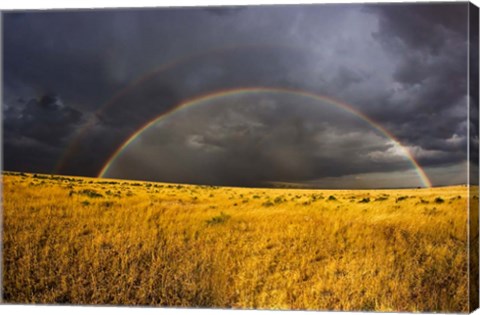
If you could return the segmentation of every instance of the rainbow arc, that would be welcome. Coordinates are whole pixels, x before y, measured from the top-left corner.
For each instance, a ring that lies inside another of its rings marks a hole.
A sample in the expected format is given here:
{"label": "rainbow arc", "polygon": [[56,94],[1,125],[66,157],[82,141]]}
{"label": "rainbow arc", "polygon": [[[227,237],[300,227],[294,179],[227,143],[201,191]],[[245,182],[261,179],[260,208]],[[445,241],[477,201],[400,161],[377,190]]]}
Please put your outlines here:
{"label": "rainbow arc", "polygon": [[326,96],[315,94],[307,91],[283,88],[259,87],[241,88],[217,91],[191,99],[176,106],[170,110],[156,117],[148,122],[140,128],[123,143],[109,158],[99,173],[97,177],[104,177],[108,171],[110,167],[115,161],[135,139],[152,126],[164,119],[173,113],[195,106],[200,106],[222,97],[265,93],[286,94],[305,97],[311,99],[324,102],[329,105],[334,106],[352,114],[366,122],[390,140],[402,150],[404,155],[406,156],[418,175],[420,180],[424,187],[432,187],[431,183],[428,177],[422,168],[414,158],[409,150],[401,144],[396,137],[382,126],[367,116],[350,105]]}

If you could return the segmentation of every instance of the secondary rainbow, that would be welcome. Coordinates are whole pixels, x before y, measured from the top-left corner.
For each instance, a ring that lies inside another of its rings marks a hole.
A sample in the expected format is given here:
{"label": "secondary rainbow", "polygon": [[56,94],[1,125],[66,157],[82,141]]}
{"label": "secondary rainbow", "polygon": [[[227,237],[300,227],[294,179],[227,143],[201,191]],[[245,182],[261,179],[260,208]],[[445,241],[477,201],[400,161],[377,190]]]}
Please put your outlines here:
{"label": "secondary rainbow", "polygon": [[261,44],[249,43],[232,44],[203,51],[195,52],[176,58],[141,76],[131,82],[125,87],[112,96],[106,103],[102,104],[80,129],[75,137],[57,163],[55,169],[55,173],[61,173],[67,161],[76,155],[75,151],[81,140],[85,137],[87,133],[96,123],[97,117],[105,114],[106,110],[110,108],[117,103],[120,99],[162,73],[173,70],[177,67],[207,56],[218,54],[220,55],[235,51],[261,49],[269,48],[286,49],[294,51],[302,51],[300,47],[286,45],[265,43]]}
{"label": "secondary rainbow", "polygon": [[97,176],[102,178],[112,164],[128,145],[138,137],[144,131],[168,115],[183,109],[194,106],[198,106],[207,101],[222,97],[236,95],[260,93],[280,93],[297,95],[325,102],[330,105],[338,107],[357,116],[365,121],[396,144],[403,152],[415,169],[424,187],[431,187],[431,183],[428,177],[412,155],[410,151],[406,148],[388,131],[383,127],[350,105],[326,96],[315,94],[307,91],[283,88],[257,87],[250,88],[246,87],[237,89],[223,90],[197,97],[182,103],[168,111],[158,116],[147,123],[126,140],[110,157]]}

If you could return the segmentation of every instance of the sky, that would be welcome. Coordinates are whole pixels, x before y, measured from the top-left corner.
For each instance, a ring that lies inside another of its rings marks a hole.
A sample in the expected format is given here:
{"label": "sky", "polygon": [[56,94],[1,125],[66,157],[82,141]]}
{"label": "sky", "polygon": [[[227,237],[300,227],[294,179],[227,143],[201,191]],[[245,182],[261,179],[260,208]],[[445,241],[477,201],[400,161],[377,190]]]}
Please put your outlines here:
{"label": "sky", "polygon": [[299,5],[57,11],[19,11],[3,13],[3,166],[5,170],[202,184],[262,187],[285,185],[303,187],[340,188],[368,188],[463,184],[467,181],[468,71],[468,3],[411,4],[333,4]]}

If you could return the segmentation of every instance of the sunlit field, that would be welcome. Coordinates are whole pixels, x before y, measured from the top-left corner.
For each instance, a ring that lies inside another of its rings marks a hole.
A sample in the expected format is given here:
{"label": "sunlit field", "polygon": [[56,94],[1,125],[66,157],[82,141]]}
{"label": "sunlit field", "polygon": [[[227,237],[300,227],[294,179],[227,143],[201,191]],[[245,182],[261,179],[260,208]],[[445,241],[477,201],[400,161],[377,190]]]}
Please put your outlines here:
{"label": "sunlit field", "polygon": [[233,188],[13,173],[3,173],[3,299],[9,303],[109,304],[227,308],[410,311],[468,311],[467,246],[467,186],[425,189],[373,190],[314,190]]}

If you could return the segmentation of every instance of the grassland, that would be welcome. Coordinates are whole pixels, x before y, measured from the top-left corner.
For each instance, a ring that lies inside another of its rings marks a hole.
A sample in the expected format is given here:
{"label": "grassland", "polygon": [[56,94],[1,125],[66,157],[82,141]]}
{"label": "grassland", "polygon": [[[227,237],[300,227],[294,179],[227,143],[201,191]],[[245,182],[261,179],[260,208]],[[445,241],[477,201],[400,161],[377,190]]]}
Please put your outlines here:
{"label": "grassland", "polygon": [[463,186],[426,189],[396,190],[331,190],[259,189],[177,185],[156,183],[11,173],[3,173],[3,300],[9,303],[56,303],[144,305],[229,308],[413,311],[468,311],[467,244],[467,188]]}

